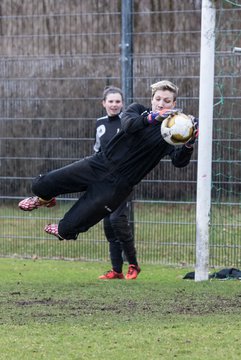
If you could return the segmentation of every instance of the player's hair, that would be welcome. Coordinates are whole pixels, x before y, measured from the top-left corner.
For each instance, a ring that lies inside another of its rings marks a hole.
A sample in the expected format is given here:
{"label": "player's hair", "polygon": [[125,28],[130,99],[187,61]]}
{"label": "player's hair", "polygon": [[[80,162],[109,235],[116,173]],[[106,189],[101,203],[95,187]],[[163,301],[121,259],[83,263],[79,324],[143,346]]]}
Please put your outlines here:
{"label": "player's hair", "polygon": [[103,92],[102,99],[102,100],[106,100],[106,99],[109,94],[113,94],[118,93],[121,95],[123,101],[123,93],[121,89],[117,87],[113,86],[108,86],[106,87],[105,87]]}
{"label": "player's hair", "polygon": [[152,99],[155,94],[157,90],[167,90],[173,93],[174,95],[174,99],[175,101],[178,94],[178,87],[174,84],[168,80],[163,80],[158,82],[157,82],[151,85],[152,95]]}

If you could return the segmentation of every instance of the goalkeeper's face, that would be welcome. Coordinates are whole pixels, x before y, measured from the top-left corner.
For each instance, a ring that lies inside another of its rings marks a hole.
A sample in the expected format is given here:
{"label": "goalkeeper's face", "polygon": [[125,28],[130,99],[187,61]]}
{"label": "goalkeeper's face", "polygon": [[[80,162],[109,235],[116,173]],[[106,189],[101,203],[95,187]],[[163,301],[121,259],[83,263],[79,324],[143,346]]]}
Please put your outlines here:
{"label": "goalkeeper's face", "polygon": [[151,101],[152,109],[153,112],[158,112],[163,109],[171,109],[175,107],[176,106],[176,102],[174,98],[175,94],[168,90],[157,90],[153,96]]}

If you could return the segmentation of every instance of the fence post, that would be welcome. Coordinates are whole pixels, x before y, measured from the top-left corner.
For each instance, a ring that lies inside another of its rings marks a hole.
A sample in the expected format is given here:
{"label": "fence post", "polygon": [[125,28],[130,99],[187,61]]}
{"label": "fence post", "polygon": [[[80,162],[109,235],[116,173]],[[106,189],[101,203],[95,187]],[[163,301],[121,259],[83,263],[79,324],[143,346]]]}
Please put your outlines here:
{"label": "fence post", "polygon": [[124,103],[126,107],[133,101],[133,10],[132,12],[133,6],[133,0],[122,0],[122,7],[121,11],[122,21],[121,52],[121,76],[122,88],[124,99]]}
{"label": "fence post", "polygon": [[[121,0],[121,14],[122,18],[121,31],[122,31],[121,35],[121,77],[122,89],[124,100],[125,107],[126,107],[133,102],[133,0]],[[134,238],[134,212],[133,203],[131,198],[129,198],[128,202],[129,216],[129,220],[132,231]]]}

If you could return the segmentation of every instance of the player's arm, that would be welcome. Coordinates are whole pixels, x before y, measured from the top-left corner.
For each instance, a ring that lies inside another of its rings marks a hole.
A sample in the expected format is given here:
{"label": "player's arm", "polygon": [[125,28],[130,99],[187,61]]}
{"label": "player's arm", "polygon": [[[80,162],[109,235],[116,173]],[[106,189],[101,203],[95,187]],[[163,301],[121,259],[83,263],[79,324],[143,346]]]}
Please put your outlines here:
{"label": "player's arm", "polygon": [[97,153],[101,151],[101,143],[99,134],[97,130],[98,128],[97,124],[96,126],[95,131],[95,142],[93,148],[94,152]]}
{"label": "player's arm", "polygon": [[174,147],[169,154],[171,158],[172,162],[175,167],[184,167],[188,165],[190,161],[193,151],[193,147],[198,137],[199,131],[199,123],[198,119],[191,115],[189,115],[192,121],[194,130],[193,132],[193,136],[181,147]]}
{"label": "player's arm", "polygon": [[179,168],[184,167],[188,165],[191,159],[191,157],[193,153],[193,148],[189,148],[184,145],[181,147],[174,147],[172,151],[169,153],[172,163],[174,166]]}
{"label": "player's arm", "polygon": [[147,117],[148,113],[145,107],[140,104],[134,103],[133,103],[124,111],[121,117],[121,122],[122,128],[125,132],[129,132],[133,133],[139,130],[148,125],[147,121]]}
{"label": "player's arm", "polygon": [[95,153],[100,152],[101,149],[100,144],[100,140],[98,136],[96,136],[96,138],[95,143],[93,148]]}

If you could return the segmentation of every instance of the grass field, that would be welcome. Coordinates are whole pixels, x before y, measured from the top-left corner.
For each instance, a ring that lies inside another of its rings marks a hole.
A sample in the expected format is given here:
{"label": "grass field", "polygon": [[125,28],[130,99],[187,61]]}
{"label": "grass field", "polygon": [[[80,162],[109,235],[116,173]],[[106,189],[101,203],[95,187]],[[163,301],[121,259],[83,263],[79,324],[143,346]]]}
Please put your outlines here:
{"label": "grass field", "polygon": [[14,360],[19,359],[42,359],[87,360],[91,359],[106,360],[125,360],[129,359],[154,360],[176,359],[183,360],[227,360],[241,358],[241,283],[237,280],[220,281],[216,280],[198,283],[181,279],[190,269],[185,268],[163,267],[156,265],[143,265],[141,273],[137,280],[131,281],[122,280],[106,281],[98,280],[98,275],[107,270],[109,264],[101,263],[37,260],[1,259],[0,325],[0,359]]}

